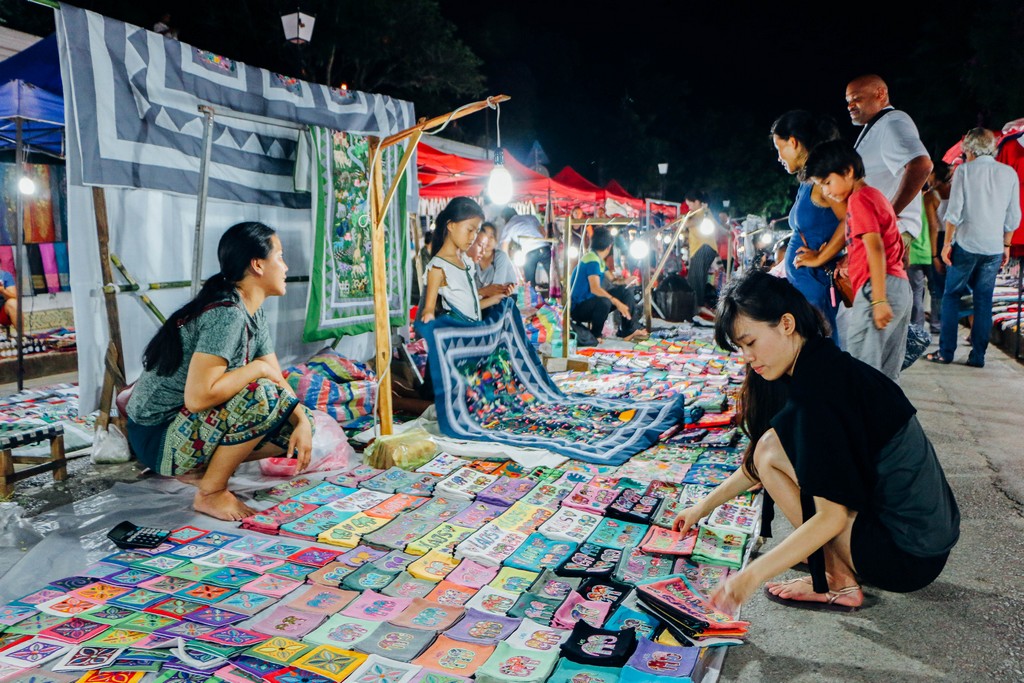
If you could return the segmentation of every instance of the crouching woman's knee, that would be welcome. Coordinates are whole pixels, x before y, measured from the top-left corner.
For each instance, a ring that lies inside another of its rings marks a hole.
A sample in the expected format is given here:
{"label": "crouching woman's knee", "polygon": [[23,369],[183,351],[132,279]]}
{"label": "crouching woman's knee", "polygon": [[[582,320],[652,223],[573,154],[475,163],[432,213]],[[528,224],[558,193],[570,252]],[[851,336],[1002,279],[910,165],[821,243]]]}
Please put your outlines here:
{"label": "crouching woman's knee", "polygon": [[768,429],[759,439],[756,444],[753,455],[754,466],[758,472],[762,472],[769,468],[778,469],[785,469],[791,466],[787,455],[774,429]]}

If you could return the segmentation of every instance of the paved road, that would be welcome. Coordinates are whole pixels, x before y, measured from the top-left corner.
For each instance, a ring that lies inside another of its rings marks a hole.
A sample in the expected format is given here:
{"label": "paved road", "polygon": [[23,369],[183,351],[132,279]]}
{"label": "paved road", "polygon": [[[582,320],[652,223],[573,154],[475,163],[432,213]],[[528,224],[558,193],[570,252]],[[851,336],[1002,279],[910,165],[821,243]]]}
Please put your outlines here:
{"label": "paved road", "polygon": [[[867,589],[877,602],[868,609],[848,615],[796,610],[773,604],[759,594],[746,606],[742,616],[752,622],[748,644],[730,650],[720,680],[730,683],[799,682],[839,682],[1024,681],[1024,368],[997,349],[989,349],[986,368],[974,369],[962,365],[967,351],[961,348],[953,365],[943,366],[919,361],[906,372],[900,382],[919,412],[919,418],[934,443],[962,513],[961,537],[943,574],[934,584],[916,593],[902,595]],[[785,520],[776,520],[775,534],[779,534]]]}

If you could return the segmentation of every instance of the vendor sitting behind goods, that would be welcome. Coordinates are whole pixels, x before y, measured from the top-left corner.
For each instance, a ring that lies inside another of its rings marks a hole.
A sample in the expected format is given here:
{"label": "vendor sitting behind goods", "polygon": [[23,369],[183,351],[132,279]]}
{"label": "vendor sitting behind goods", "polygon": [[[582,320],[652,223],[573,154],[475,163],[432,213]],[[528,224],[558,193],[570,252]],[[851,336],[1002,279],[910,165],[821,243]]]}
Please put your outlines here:
{"label": "vendor sitting behind goods", "polygon": [[218,244],[219,272],[208,279],[196,297],[172,314],[145,348],[142,373],[128,402],[128,438],[139,462],[165,477],[201,472],[193,509],[219,519],[236,521],[255,513],[227,490],[228,480],[242,462],[285,454],[297,458],[299,472],[310,462],[313,419],[288,388],[273,350],[262,304],[267,297],[285,294],[287,269],[280,240],[272,229],[258,222],[243,222],[228,229]]}
{"label": "vendor sitting behind goods", "polygon": [[621,317],[617,337],[628,338],[639,330],[635,307],[635,297],[628,283],[623,282],[607,288],[606,260],[612,248],[613,238],[607,228],[597,227],[593,232],[589,251],[585,253],[574,270],[571,279],[571,315],[573,320],[588,327],[594,336],[599,339],[603,336],[604,325],[613,307],[620,312]]}
{"label": "vendor sitting behind goods", "polygon": [[16,282],[14,276],[8,271],[0,269],[0,325],[6,328],[7,336],[10,336],[9,326],[16,324],[17,316],[17,295]]}
{"label": "vendor sitting behind goods", "polygon": [[476,265],[475,279],[479,295],[485,298],[490,296],[510,294],[518,279],[514,265],[508,255],[504,252],[496,249],[497,243],[497,232],[495,227],[492,223],[484,222],[481,226],[474,243],[468,252]]}

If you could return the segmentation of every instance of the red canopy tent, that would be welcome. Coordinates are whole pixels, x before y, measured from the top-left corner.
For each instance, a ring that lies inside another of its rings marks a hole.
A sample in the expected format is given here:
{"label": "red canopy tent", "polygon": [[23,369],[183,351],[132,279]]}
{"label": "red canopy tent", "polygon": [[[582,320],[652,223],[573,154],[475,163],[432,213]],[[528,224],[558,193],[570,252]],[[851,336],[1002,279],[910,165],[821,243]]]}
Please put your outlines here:
{"label": "red canopy tent", "polygon": [[614,179],[605,185],[604,190],[606,200],[617,203],[639,213],[643,212],[645,205],[644,200],[637,198],[632,195]]}
{"label": "red canopy tent", "polygon": [[[418,159],[417,164],[421,198],[445,198],[459,196],[478,196],[484,193],[494,162],[490,160],[472,159],[442,152],[420,141],[417,149]],[[554,179],[543,176],[522,164],[505,149],[503,162],[513,178],[515,197],[523,201],[532,200],[546,203],[550,191],[553,203],[575,203],[594,200],[593,195],[563,184]]]}

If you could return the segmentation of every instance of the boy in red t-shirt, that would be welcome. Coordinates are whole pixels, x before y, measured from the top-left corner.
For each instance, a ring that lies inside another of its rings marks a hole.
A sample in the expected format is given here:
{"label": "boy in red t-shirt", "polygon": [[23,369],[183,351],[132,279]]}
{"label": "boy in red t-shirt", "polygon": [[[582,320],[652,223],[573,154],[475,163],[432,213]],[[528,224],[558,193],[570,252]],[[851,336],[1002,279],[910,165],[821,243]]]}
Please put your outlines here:
{"label": "boy in red t-shirt", "polygon": [[888,199],[880,191],[866,184],[862,158],[848,143],[838,140],[821,144],[812,151],[805,165],[806,175],[822,188],[823,194],[833,201],[846,204],[847,210],[846,246],[849,272],[855,295],[846,333],[843,337],[847,352],[881,371],[895,381],[899,376],[904,356],[912,301],[911,289],[903,264],[905,248],[897,224],[896,216]]}

